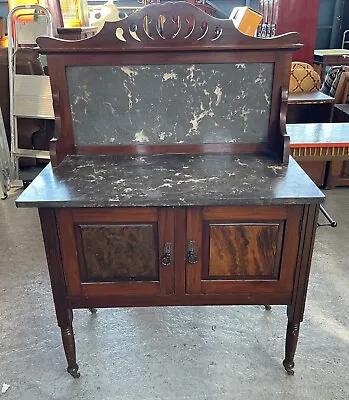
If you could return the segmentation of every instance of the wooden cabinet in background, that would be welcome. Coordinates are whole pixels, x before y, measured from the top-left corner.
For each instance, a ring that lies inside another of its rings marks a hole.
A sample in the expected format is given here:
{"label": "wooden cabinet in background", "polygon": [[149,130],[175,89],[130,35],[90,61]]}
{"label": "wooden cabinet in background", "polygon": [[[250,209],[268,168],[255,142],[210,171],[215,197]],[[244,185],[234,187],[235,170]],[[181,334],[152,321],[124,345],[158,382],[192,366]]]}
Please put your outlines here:
{"label": "wooden cabinet in background", "polygon": [[298,161],[301,166],[316,184],[331,189],[337,186],[348,186],[349,182],[346,167],[349,157],[349,140],[347,123],[320,123],[316,124],[292,124],[288,125],[287,130],[291,140],[291,148],[293,157]]}
{"label": "wooden cabinet in background", "polygon": [[304,92],[290,93],[289,96],[288,102],[287,123],[291,124],[308,123],[316,123],[331,122],[333,117],[333,113],[335,98],[318,91],[313,92]]}
{"label": "wooden cabinet in background", "polygon": [[324,186],[326,181],[326,177],[327,161],[305,161],[299,160],[298,162],[299,164],[302,168],[313,181],[317,186],[322,187]]}

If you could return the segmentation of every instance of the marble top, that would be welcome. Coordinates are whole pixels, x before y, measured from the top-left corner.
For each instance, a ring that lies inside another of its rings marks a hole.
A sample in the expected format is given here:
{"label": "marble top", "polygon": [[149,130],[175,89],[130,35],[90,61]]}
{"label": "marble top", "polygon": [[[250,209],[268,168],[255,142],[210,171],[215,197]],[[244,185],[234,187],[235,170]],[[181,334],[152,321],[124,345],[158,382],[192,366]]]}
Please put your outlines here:
{"label": "marble top", "polygon": [[217,155],[161,155],[139,156],[67,156],[63,162],[53,170],[50,163],[19,197],[16,202],[17,207],[116,207],[181,206],[244,205],[295,204],[305,204],[320,203],[325,199],[322,193],[292,158],[288,166],[281,165],[265,156],[247,155],[215,154]]}
{"label": "marble top", "polygon": [[318,123],[314,124],[287,124],[287,132],[290,137],[291,143],[291,147],[300,147],[303,145],[314,145],[318,146],[323,145],[329,145],[331,146],[337,144],[348,146],[349,144],[349,123]]}
{"label": "marble top", "polygon": [[335,108],[339,109],[347,113],[349,113],[349,104],[335,104]]}

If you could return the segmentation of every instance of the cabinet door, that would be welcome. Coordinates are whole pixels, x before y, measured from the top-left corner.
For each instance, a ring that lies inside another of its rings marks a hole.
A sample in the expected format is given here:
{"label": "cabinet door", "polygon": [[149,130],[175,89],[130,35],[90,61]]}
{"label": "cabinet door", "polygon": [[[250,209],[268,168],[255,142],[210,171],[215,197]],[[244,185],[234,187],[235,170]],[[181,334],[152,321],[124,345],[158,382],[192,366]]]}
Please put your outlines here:
{"label": "cabinet door", "polygon": [[160,210],[155,208],[133,209],[88,209],[58,210],[57,214],[63,261],[69,296],[82,296],[87,297],[102,296],[141,296],[173,293],[173,282],[174,266],[172,258],[173,252],[174,226],[173,209]]}
{"label": "cabinet door", "polygon": [[294,272],[296,267],[301,214],[302,208],[297,206],[284,207],[270,206],[266,207],[218,207],[192,208],[188,210],[187,223],[188,234],[187,239],[186,292],[193,294],[210,294],[243,292],[264,293],[292,293]]}

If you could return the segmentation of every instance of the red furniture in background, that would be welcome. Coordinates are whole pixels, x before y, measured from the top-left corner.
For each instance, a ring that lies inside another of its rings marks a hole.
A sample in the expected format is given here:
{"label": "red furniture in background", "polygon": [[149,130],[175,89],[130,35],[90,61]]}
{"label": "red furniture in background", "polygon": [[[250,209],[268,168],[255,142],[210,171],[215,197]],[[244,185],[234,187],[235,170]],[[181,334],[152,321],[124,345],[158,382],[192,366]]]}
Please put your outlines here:
{"label": "red furniture in background", "polygon": [[306,62],[312,65],[313,61],[316,38],[320,0],[260,0],[260,9],[264,11],[264,20],[271,24],[276,24],[276,34],[281,34],[292,31],[300,32],[300,41],[304,46],[294,54],[294,60]]}

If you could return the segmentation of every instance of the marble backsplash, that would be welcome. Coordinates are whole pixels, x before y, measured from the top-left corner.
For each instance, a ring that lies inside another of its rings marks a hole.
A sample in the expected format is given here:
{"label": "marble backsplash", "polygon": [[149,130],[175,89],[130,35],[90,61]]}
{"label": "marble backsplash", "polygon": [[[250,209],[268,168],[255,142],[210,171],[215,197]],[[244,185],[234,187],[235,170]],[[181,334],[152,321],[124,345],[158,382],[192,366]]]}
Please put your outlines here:
{"label": "marble backsplash", "polygon": [[274,63],[237,63],[236,64],[154,65],[67,67],[67,75],[75,141],[80,146],[88,145],[182,144],[216,143],[259,143],[267,140],[269,123]]}

